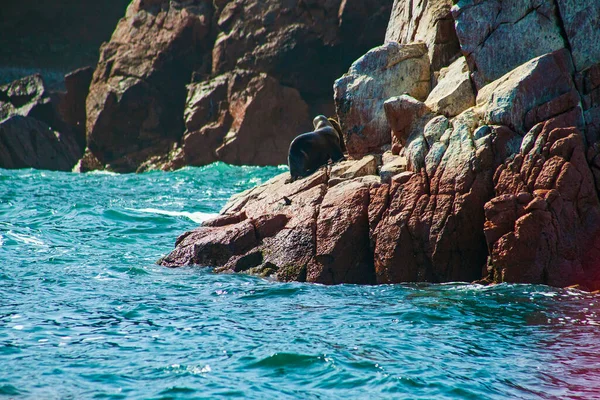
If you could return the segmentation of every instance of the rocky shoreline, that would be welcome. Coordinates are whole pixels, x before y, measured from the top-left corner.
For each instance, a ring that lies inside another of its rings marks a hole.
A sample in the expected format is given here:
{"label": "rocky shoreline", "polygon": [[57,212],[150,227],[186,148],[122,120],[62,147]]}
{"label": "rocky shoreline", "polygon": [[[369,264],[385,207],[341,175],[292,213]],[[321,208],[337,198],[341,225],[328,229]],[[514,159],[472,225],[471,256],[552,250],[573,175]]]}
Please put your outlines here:
{"label": "rocky shoreline", "polygon": [[598,142],[600,107],[600,48],[596,43],[600,32],[592,28],[600,13],[600,9],[582,1],[549,0],[510,5],[494,1],[427,2],[423,9],[406,2],[395,1],[385,43],[363,55],[334,86],[334,98],[350,161],[326,167],[307,179],[285,185],[285,174],[233,198],[218,218],[178,238],[175,250],[160,261],[163,266],[202,265],[217,266],[217,271],[253,273],[284,281],[297,280],[324,284],[477,281],[486,283],[517,282],[600,289],[600,222]]}
{"label": "rocky shoreline", "polygon": [[579,0],[531,0],[515,4],[492,0],[407,2],[403,1],[309,1],[287,2],[250,0],[177,2],[133,0],[110,41],[102,46],[97,69],[77,71],[61,96],[46,92],[38,77],[0,87],[0,141],[8,144],[0,154],[0,167],[31,167],[69,170],[77,162],[76,170],[106,169],[121,172],[169,169],[221,161],[237,164],[271,165],[285,163],[288,145],[296,134],[310,130],[311,116],[338,114],[349,161],[327,166],[309,177],[286,185],[287,173],[231,199],[217,218],[178,238],[175,250],[159,262],[166,266],[203,265],[216,267],[216,271],[258,274],[283,281],[304,281],[324,284],[475,281],[488,283],[517,282],[600,289],[600,40],[598,3]]}

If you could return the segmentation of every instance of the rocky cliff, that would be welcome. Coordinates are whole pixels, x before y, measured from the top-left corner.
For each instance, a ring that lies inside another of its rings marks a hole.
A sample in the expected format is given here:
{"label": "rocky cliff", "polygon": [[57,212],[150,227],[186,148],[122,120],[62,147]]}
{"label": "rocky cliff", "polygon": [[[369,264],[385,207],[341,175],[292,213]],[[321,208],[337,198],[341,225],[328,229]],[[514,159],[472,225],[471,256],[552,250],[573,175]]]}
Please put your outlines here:
{"label": "rocky cliff", "polygon": [[[309,1],[247,0],[221,1],[133,0],[114,30],[112,38],[101,46],[91,82],[79,82],[78,100],[71,94],[53,94],[50,101],[57,110],[71,109],[80,115],[75,125],[63,129],[50,125],[59,136],[69,136],[67,130],[86,131],[81,146],[86,149],[75,170],[107,169],[119,172],[131,172],[157,168],[174,169],[189,165],[203,165],[219,160],[236,164],[275,165],[285,163],[289,142],[299,133],[310,129],[311,116],[318,113],[332,115],[334,111],[331,83],[361,54],[382,42],[393,0],[329,0]],[[96,28],[118,10],[111,2],[109,13],[88,26],[77,20],[70,31],[66,26],[74,13],[81,12],[83,22],[90,13],[101,13],[95,5],[85,8],[83,3],[64,7],[24,3],[12,4],[0,10],[12,23],[0,24],[8,32],[26,32],[16,42],[23,42],[23,52],[8,51],[11,60],[19,53],[26,62],[36,50],[28,42],[44,48],[43,55],[70,65],[80,59],[89,60],[89,44],[97,39]],[[24,150],[12,143],[0,154],[0,165],[7,168],[27,166],[66,170],[65,163],[40,162],[46,147],[33,142],[39,136],[44,143],[54,139],[41,137],[22,123],[3,129],[4,120],[0,120],[0,131],[13,142],[24,142],[30,153],[25,160],[22,155]],[[48,27],[35,43],[25,28],[34,22]],[[10,97],[2,96],[0,106],[15,108]],[[81,48],[81,54],[74,52],[72,47]],[[64,119],[62,115],[56,114],[51,118]],[[53,46],[43,46],[47,39]],[[73,156],[65,154],[70,164]],[[41,59],[44,65],[55,65]]]}
{"label": "rocky cliff", "polygon": [[236,164],[274,165],[285,163],[289,142],[299,133],[310,129],[311,115],[317,113],[333,114],[331,84],[358,55],[383,41],[392,0],[320,1],[237,0],[233,1],[196,0],[187,2],[134,0],[116,29],[111,40],[103,46],[87,100],[87,130],[88,150],[80,166],[84,170],[102,167],[121,172],[139,171],[151,168],[173,169],[188,165],[204,165],[218,160]]}
{"label": "rocky cliff", "polygon": [[252,273],[284,280],[308,281],[327,284],[466,281],[543,283],[558,286],[578,285],[590,289],[600,289],[600,154],[600,53],[600,3],[577,0],[531,0],[515,3],[473,0],[416,2],[395,0],[384,44],[362,55],[334,85],[334,98],[350,161],[325,167],[310,177],[286,185],[286,173],[229,200],[220,217],[178,238],[175,250],[160,261],[162,265],[173,267],[190,264],[216,266],[218,271]]}

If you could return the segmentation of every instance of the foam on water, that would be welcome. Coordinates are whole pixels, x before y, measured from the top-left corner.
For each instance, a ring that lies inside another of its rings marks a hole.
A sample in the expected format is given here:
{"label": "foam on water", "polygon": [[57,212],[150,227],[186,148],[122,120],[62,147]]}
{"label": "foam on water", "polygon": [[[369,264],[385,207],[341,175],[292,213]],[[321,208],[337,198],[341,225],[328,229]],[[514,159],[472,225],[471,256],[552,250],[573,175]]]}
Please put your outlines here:
{"label": "foam on water", "polygon": [[214,218],[220,214],[216,213],[193,212],[179,211],[174,211],[162,210],[153,208],[137,209],[129,209],[129,210],[152,214],[172,216],[175,217],[183,217],[187,218],[196,223],[201,223]]}
{"label": "foam on water", "polygon": [[294,283],[279,283],[243,275],[216,275],[208,268],[165,269],[154,262],[172,249],[177,236],[218,212],[230,196],[283,172],[281,168],[233,167],[216,163],[206,167],[135,175],[77,174],[42,171],[0,171],[0,397],[37,399],[90,398],[132,399],[165,398],[324,399],[355,398],[528,399],[599,398],[600,388],[600,297],[581,292],[530,285],[470,285],[462,283],[365,286],[343,285],[335,287]]}

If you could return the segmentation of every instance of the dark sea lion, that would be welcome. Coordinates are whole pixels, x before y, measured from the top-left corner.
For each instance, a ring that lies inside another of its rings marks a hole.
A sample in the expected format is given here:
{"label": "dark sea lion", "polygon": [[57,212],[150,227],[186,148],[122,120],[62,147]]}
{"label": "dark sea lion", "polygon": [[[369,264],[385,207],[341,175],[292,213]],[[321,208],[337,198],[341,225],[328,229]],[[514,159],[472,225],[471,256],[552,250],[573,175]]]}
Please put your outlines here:
{"label": "dark sea lion", "polygon": [[344,157],[342,150],[341,139],[337,129],[333,126],[332,122],[322,115],[318,115],[313,121],[315,131],[302,134],[296,137],[290,145],[288,158],[288,162],[292,182],[299,178],[308,176],[315,172],[319,167],[327,164],[330,159],[334,162],[341,161]]}

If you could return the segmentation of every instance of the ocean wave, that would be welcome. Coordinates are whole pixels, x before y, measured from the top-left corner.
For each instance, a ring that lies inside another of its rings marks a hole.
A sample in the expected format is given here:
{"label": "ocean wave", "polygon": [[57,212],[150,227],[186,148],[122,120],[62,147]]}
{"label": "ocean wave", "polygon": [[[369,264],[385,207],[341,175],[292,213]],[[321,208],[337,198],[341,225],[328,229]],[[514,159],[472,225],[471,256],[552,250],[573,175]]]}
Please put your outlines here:
{"label": "ocean wave", "polygon": [[127,208],[130,210],[139,212],[177,217],[184,217],[189,219],[196,223],[201,223],[208,220],[214,218],[220,214],[215,213],[193,212],[179,211],[175,211],[163,210],[152,208],[137,209]]}

